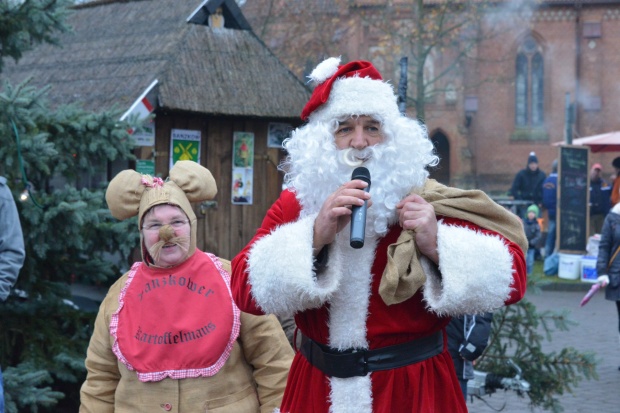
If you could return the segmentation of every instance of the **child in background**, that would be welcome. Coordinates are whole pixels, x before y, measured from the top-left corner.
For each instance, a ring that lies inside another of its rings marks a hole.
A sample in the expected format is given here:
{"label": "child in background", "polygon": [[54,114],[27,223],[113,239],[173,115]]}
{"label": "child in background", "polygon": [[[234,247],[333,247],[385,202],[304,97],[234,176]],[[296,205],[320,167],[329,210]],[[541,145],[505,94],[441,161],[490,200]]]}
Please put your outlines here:
{"label": "child in background", "polygon": [[525,232],[528,242],[528,249],[526,257],[527,274],[530,275],[533,268],[537,246],[541,238],[541,229],[538,220],[539,209],[537,205],[533,204],[527,208],[527,216],[523,223]]}

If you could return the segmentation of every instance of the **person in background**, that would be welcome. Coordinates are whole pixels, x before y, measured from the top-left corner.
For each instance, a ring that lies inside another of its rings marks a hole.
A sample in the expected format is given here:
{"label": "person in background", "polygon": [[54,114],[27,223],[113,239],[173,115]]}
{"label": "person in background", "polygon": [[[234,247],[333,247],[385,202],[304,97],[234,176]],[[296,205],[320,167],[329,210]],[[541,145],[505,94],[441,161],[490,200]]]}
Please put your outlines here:
{"label": "person in background", "polygon": [[[526,282],[524,252],[528,246],[520,219],[479,191],[466,191],[442,185],[429,178],[427,167],[438,161],[424,125],[400,113],[394,91],[369,61],[354,61],[340,66],[340,58],[330,58],[318,65],[310,75],[316,86],[300,117],[307,123],[295,130],[284,144],[287,151],[287,187],[266,214],[252,241],[233,259],[232,289],[239,308],[253,314],[293,315],[302,338],[301,350],[295,354],[281,408],[282,413],[312,412],[317,413],[404,413],[437,412],[463,413],[467,410],[447,347],[445,329],[452,315],[483,313],[519,301],[525,292]],[[367,205],[366,215],[354,224],[365,222],[364,245],[350,243],[352,207]],[[354,177],[362,167],[369,172],[371,183]]]}
{"label": "person in background", "polygon": [[464,398],[467,399],[467,387],[468,381],[474,378],[474,362],[483,352],[487,347],[492,325],[493,314],[488,312],[478,315],[464,315],[452,318],[446,329],[448,340],[448,348],[452,358]]}
{"label": "person in background", "polygon": [[524,229],[528,242],[528,247],[526,260],[527,268],[527,272],[528,276],[532,272],[537,248],[541,238],[541,229],[537,218],[539,213],[539,209],[537,205],[533,204],[527,208],[527,213],[526,218],[523,222]]}
{"label": "person in background", "polygon": [[620,156],[613,159],[612,163],[615,173],[615,177],[613,181],[611,193],[611,203],[610,207],[614,206],[620,202]]}
{"label": "person in background", "polygon": [[[539,163],[535,152],[531,152],[528,157],[526,167],[518,172],[515,177],[510,190],[510,195],[516,200],[528,201],[537,205],[539,208],[542,207],[542,185],[547,175],[543,171],[539,169]],[[525,218],[526,205],[519,205],[516,212],[519,217]]]}
{"label": "person in background", "polygon": [[80,413],[146,413],[171,411],[181,413],[200,412],[271,413],[280,405],[293,355],[292,350],[278,321],[275,316],[258,316],[242,313],[233,301],[230,288],[230,262],[196,248],[197,219],[190,202],[200,202],[214,198],[217,191],[214,179],[207,169],[192,161],[179,161],[171,168],[168,180],[141,174],[133,170],[122,171],[111,181],[106,192],[106,200],[113,216],[119,219],[125,219],[138,215],[142,261],[137,263],[111,287],[99,310],[85,360],[87,376],[80,393]]}
{"label": "person in background", "polygon": [[[24,239],[17,209],[14,198],[9,188],[5,177],[0,176],[0,306],[8,298],[10,290],[14,285],[17,279],[24,262],[25,254]],[[1,365],[0,368],[0,413],[4,413],[4,396]]]}
{"label": "person in background", "polygon": [[542,204],[545,209],[547,218],[547,236],[545,242],[544,254],[545,258],[551,257],[555,249],[556,239],[556,223],[557,201],[557,192],[558,174],[557,175],[558,164],[557,159],[553,161],[551,172],[545,179],[542,186]]}
{"label": "person in background", "polygon": [[609,211],[610,207],[611,186],[608,183],[602,176],[602,165],[596,162],[592,167],[590,173],[590,197],[589,234],[590,236],[601,233],[604,220]]}
{"label": "person in background", "polygon": [[616,204],[605,218],[598,250],[596,269],[598,276],[597,281],[603,287],[605,287],[605,296],[606,300],[615,302],[618,318],[619,345],[620,343],[620,204]]}

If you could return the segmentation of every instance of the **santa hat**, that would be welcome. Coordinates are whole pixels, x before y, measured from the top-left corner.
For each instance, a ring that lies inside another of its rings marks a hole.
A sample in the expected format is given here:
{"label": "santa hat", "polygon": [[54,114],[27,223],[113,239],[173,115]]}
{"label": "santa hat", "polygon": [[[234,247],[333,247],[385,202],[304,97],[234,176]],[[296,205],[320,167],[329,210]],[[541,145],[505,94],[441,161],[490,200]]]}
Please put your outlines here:
{"label": "santa hat", "polygon": [[375,67],[368,61],[354,61],[340,66],[340,58],[331,57],[327,59],[318,65],[310,75],[310,79],[317,84],[310,99],[305,106],[301,115],[302,120],[319,121],[325,121],[358,115],[366,115],[375,117],[382,121],[400,115],[396,96],[391,85],[383,81],[381,75]]}
{"label": "santa hat", "polygon": [[[190,242],[187,257],[191,256],[194,252],[196,247],[196,217],[190,202],[200,202],[213,199],[217,193],[217,188],[214,178],[209,170],[193,161],[177,161],[169,172],[169,177],[165,182],[160,178],[141,174],[131,169],[122,171],[112,179],[106,191],[106,200],[112,215],[116,218],[122,220],[138,215],[138,225],[141,229],[143,215],[154,206],[163,204],[174,205],[180,208],[187,216],[190,221],[191,229]],[[144,244],[141,233],[142,257],[144,262],[150,264]]]}

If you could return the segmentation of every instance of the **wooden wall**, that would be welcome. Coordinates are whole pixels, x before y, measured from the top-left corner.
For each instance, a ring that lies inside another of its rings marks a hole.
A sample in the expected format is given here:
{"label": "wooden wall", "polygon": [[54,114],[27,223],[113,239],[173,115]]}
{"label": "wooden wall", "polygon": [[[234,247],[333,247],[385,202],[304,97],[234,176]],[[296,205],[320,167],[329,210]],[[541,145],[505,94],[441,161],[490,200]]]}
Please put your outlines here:
{"label": "wooden wall", "polygon": [[[211,171],[218,186],[218,193],[213,202],[201,208],[200,204],[195,204],[194,208],[198,221],[197,245],[201,250],[210,252],[225,259],[231,259],[246,245],[260,225],[267,210],[278,197],[281,190],[283,174],[276,167],[284,155],[284,150],[267,147],[267,131],[269,122],[285,122],[297,127],[291,120],[252,118],[218,117],[180,113],[163,112],[156,115],[156,148],[155,165],[156,173],[164,178],[168,176],[171,129],[199,130],[201,134],[201,164]],[[254,133],[254,168],[253,205],[233,205],[231,201],[233,133],[237,131],[250,132]]]}

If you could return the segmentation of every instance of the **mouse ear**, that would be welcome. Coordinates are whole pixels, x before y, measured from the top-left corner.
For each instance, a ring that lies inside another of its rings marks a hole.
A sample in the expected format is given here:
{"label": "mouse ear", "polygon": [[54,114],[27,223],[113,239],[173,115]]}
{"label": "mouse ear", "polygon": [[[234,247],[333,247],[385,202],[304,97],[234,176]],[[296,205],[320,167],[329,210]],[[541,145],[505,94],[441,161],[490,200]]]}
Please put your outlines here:
{"label": "mouse ear", "polygon": [[173,182],[183,190],[190,202],[199,202],[213,199],[217,193],[217,185],[210,171],[206,168],[193,161],[177,161],[170,171],[168,179]]}
{"label": "mouse ear", "polygon": [[121,172],[115,176],[109,184],[105,194],[105,198],[112,215],[119,220],[123,220],[137,215],[139,210],[140,202],[143,193],[146,187],[142,184],[142,175],[134,170],[128,169]]}

